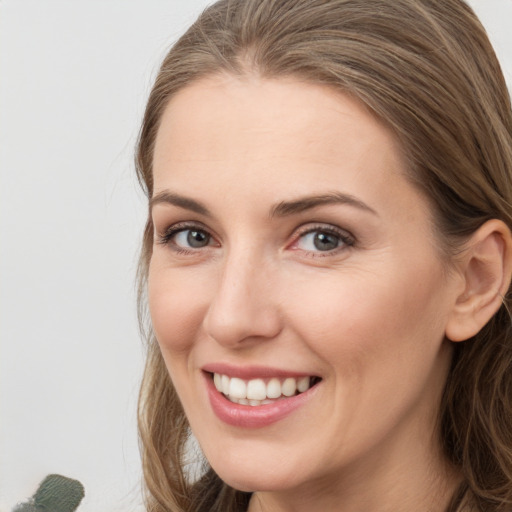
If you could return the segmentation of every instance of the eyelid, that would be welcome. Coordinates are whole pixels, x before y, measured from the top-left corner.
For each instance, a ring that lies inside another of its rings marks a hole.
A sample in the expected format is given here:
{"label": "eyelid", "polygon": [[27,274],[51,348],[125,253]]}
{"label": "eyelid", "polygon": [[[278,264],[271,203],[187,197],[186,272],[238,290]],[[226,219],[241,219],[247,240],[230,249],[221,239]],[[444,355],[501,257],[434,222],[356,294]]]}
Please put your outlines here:
{"label": "eyelid", "polygon": [[[219,245],[214,234],[208,228],[198,221],[184,221],[175,223],[169,226],[162,232],[156,231],[155,238],[158,243],[169,246],[173,251],[181,253],[190,253],[204,250],[213,245]],[[188,230],[194,231],[193,230],[205,232],[215,244],[209,244],[206,246],[199,248],[185,248],[173,243],[172,238],[179,233]]]}
{"label": "eyelid", "polygon": [[288,245],[287,249],[297,250],[301,250],[293,247],[303,237],[311,233],[318,232],[325,232],[336,236],[340,239],[341,245],[340,246],[328,251],[303,251],[312,254],[316,257],[322,257],[331,256],[339,252],[351,247],[356,243],[356,239],[349,231],[340,228],[331,224],[319,223],[309,223],[299,227],[293,235],[293,239],[292,243]]}
{"label": "eyelid", "polygon": [[[298,227],[291,235],[292,239],[291,243],[287,244],[286,249],[300,251],[313,257],[323,257],[332,256],[353,246],[356,242],[356,238],[348,231],[332,224],[326,223],[315,223],[309,222]],[[182,221],[169,225],[162,231],[155,231],[155,241],[170,248],[174,251],[182,254],[197,253],[212,247],[219,247],[220,245],[215,234],[200,221]],[[306,250],[295,247],[302,237],[315,232],[324,232],[336,236],[340,241],[340,245],[332,250],[320,251],[322,250]],[[214,241],[203,247],[183,247],[173,242],[173,237],[179,233],[188,230],[204,231],[210,238],[210,242]]]}

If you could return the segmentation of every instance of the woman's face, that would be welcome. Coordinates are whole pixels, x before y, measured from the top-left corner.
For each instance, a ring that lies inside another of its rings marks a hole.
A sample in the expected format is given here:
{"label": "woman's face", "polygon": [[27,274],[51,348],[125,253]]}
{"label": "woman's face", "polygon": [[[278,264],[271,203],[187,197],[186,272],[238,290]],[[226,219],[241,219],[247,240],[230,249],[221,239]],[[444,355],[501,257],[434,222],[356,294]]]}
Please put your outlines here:
{"label": "woman's face", "polygon": [[152,202],[154,244],[149,275],[149,300],[153,326],[163,356],[194,433],[213,468],[229,484],[243,490],[287,491],[310,485],[322,489],[358,475],[387,474],[396,483],[396,471],[405,476],[432,462],[436,414],[451,358],[450,344],[444,340],[445,326],[460,288],[454,274],[448,273],[436,247],[427,200],[405,179],[404,162],[393,134],[356,100],[330,89],[290,79],[271,80],[217,76],[191,84],[172,99],[163,116],[154,152],[154,192]]}

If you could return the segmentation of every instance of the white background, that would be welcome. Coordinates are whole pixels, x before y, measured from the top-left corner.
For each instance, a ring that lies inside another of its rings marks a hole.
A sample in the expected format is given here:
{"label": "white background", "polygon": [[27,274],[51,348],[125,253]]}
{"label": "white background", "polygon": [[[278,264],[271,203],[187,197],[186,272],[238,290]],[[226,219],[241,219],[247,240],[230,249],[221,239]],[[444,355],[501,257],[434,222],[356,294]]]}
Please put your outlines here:
{"label": "white background", "polygon": [[[136,184],[133,163],[134,144],[149,88],[165,51],[207,3],[203,0],[0,0],[0,457],[0,512],[8,512],[15,504],[29,497],[48,473],[58,473],[81,480],[87,491],[79,512],[140,512],[140,465],[137,446],[135,406],[142,366],[143,353],[136,322],[134,277],[140,236],[145,214],[145,201]],[[473,0],[501,59],[508,83],[512,84],[512,0]]]}

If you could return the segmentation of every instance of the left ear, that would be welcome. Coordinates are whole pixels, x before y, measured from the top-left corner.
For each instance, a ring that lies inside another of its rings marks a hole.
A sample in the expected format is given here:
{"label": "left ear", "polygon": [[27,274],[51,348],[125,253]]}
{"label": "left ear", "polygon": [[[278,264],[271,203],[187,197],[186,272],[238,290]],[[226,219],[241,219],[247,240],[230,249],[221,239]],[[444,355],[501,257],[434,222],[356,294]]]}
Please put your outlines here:
{"label": "left ear", "polygon": [[479,332],[499,309],[510,285],[512,268],[512,235],[506,224],[500,220],[492,219],[483,224],[470,238],[456,264],[463,279],[463,290],[457,298],[456,302],[447,322],[445,334],[448,339],[455,342],[462,341],[470,338]]}

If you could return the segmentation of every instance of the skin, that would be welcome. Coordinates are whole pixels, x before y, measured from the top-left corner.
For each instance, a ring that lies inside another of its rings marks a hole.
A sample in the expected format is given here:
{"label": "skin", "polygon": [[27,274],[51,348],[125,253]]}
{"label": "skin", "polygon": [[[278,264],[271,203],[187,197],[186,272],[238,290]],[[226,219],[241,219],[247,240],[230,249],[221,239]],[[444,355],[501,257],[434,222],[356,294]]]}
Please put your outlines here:
{"label": "skin", "polygon": [[[266,80],[253,76],[238,78],[223,75],[202,79],[181,90],[168,104],[158,132],[154,156],[154,197],[170,192],[199,202],[209,213],[191,210],[189,204],[154,203],[152,213],[156,236],[149,272],[149,303],[154,330],[165,361],[192,428],[209,462],[224,481],[236,488],[254,492],[249,511],[439,511],[445,508],[460,476],[446,464],[440,452],[435,421],[452,354],[452,345],[444,335],[465,284],[459,272],[449,272],[436,244],[429,205],[420,192],[405,178],[405,165],[399,147],[391,132],[354,99],[328,88],[292,80]],[[313,398],[284,419],[263,428],[249,429],[226,425],[211,411],[201,367],[214,361],[238,366],[259,365],[315,375],[322,379]],[[282,215],[270,215],[275,205],[302,197],[341,193],[356,199],[359,203],[331,203]],[[310,230],[340,234],[335,250],[318,250]],[[190,248],[186,228],[201,230],[210,237],[207,246]],[[171,226],[183,231],[162,241]]]}

